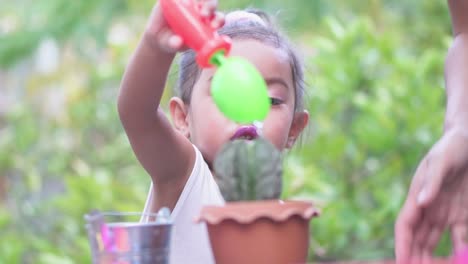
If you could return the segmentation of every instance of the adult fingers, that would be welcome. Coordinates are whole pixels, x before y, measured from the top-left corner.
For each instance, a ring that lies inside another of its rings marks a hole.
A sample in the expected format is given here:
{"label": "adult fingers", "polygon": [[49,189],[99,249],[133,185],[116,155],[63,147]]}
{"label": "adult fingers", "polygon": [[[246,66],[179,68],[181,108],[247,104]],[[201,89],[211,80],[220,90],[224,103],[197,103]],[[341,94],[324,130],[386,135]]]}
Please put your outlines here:
{"label": "adult fingers", "polygon": [[414,228],[415,230],[413,234],[414,238],[413,242],[411,246],[411,253],[410,258],[412,262],[423,263],[427,262],[428,256],[426,247],[426,243],[428,238],[431,231],[432,226],[428,220],[422,217],[420,223]]}
{"label": "adult fingers", "polygon": [[422,222],[417,227],[414,236],[414,240],[412,244],[411,254],[408,258],[412,260],[409,263],[433,264],[433,253],[443,232],[444,228],[443,226],[435,225],[431,224],[431,221],[427,218],[423,216]]}
{"label": "adult fingers", "polygon": [[414,233],[415,235],[415,230],[421,219],[422,214],[421,209],[416,206],[414,199],[409,196],[402,209],[400,213],[396,222],[395,229],[395,246],[396,264],[405,264],[410,262],[410,258],[415,254],[412,252],[415,241]]}
{"label": "adult fingers", "polygon": [[428,207],[436,198],[441,188],[442,184],[444,180],[450,172],[450,161],[445,154],[444,156],[446,145],[443,140],[436,144],[430,152],[425,160],[425,173],[427,174],[422,177],[422,185],[418,192],[417,200],[418,206],[424,207]]}
{"label": "adult fingers", "polygon": [[468,136],[465,131],[453,130],[444,134],[444,135],[431,150],[429,158],[428,169],[431,173],[429,177],[425,178],[424,185],[419,195],[419,205],[425,207],[431,204],[435,200],[439,193],[440,189],[455,178],[462,177],[467,168],[468,157],[468,153],[467,149],[468,145]]}
{"label": "adult fingers", "polygon": [[428,167],[430,163],[430,157],[431,159],[430,151],[421,161],[418,165],[413,177],[412,180],[408,194],[408,196],[407,200],[411,198],[415,200],[416,202],[417,195],[420,191],[423,185],[428,173]]}
{"label": "adult fingers", "polygon": [[467,248],[468,246],[468,221],[466,221],[462,222],[456,223],[451,226],[451,236],[452,240],[453,248],[455,252],[458,252]]}
{"label": "adult fingers", "polygon": [[396,263],[399,264],[408,264],[407,263],[419,261],[420,255],[420,251],[418,250],[421,246],[416,243],[415,237],[422,219],[423,208],[417,206],[417,195],[422,185],[423,180],[427,173],[427,168],[429,156],[426,156],[419,164],[412,180],[409,192],[404,205],[398,217],[395,228],[395,247]]}
{"label": "adult fingers", "polygon": [[426,239],[423,245],[422,246],[422,254],[424,262],[430,263],[430,259],[432,261],[433,253],[439,241],[444,230],[444,226],[435,225],[431,225],[428,232]]}

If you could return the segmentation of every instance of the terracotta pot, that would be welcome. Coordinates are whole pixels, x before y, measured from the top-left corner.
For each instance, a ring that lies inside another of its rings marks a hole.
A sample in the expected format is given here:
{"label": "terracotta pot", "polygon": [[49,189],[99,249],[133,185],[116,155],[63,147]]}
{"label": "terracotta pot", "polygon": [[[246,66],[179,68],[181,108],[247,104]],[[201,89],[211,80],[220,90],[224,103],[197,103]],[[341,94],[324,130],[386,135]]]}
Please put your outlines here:
{"label": "terracotta pot", "polygon": [[306,263],[309,245],[309,222],[311,218],[318,215],[318,211],[311,202],[297,201],[287,201],[271,200],[269,201],[241,202],[234,202],[221,206],[207,206],[202,209],[199,222],[206,222],[213,253],[217,264],[240,263],[246,264],[251,263],[259,264],[266,263],[270,264],[281,263]]}

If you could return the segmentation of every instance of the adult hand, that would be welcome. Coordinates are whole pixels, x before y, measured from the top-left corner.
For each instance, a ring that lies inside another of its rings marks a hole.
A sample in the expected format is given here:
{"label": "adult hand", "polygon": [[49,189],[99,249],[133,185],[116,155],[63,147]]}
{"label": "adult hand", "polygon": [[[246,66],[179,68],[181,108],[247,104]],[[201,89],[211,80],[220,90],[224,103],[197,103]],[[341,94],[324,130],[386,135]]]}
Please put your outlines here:
{"label": "adult hand", "polygon": [[442,233],[448,228],[451,232],[452,241],[455,252],[465,249],[468,241],[468,124],[454,127],[444,133],[442,137],[432,148],[420,163],[414,176],[407,199],[398,217],[395,230],[396,246],[397,264],[430,263],[433,252],[438,243]]}

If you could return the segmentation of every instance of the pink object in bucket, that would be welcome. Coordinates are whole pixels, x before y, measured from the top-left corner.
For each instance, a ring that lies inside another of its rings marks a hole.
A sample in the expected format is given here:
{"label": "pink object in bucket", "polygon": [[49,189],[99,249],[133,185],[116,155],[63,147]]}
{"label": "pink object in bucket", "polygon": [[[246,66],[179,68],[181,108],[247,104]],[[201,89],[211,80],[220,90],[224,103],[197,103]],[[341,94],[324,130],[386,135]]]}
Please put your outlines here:
{"label": "pink object in bucket", "polygon": [[104,250],[108,252],[112,252],[115,251],[113,240],[110,233],[109,229],[105,223],[102,223],[101,226],[101,236],[104,247]]}

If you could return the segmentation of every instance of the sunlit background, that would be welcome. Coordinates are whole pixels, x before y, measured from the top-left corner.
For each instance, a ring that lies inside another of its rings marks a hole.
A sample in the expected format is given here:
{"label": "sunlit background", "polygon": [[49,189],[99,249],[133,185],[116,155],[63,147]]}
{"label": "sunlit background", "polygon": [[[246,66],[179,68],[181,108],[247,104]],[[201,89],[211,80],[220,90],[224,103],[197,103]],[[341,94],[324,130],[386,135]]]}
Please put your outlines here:
{"label": "sunlit background", "polygon": [[[307,62],[308,108],[311,114],[311,125],[300,146],[290,153],[285,162],[286,172],[284,198],[312,199],[323,208],[322,217],[312,221],[310,260],[363,259],[393,258],[393,225],[415,168],[424,154],[441,134],[445,100],[444,93],[443,66],[445,54],[451,40],[450,22],[445,1],[361,0],[219,0],[221,10],[255,7],[265,9],[274,15],[302,52]],[[75,1],[53,0],[0,0],[0,263],[90,263],[90,253],[82,216],[91,209],[134,211],[142,211],[150,180],[134,157],[117,115],[116,98],[124,68],[139,39],[154,1],[144,0],[83,0]],[[449,252],[448,238],[439,246],[438,254],[443,255]],[[164,108],[171,93],[168,88],[163,101]]]}

